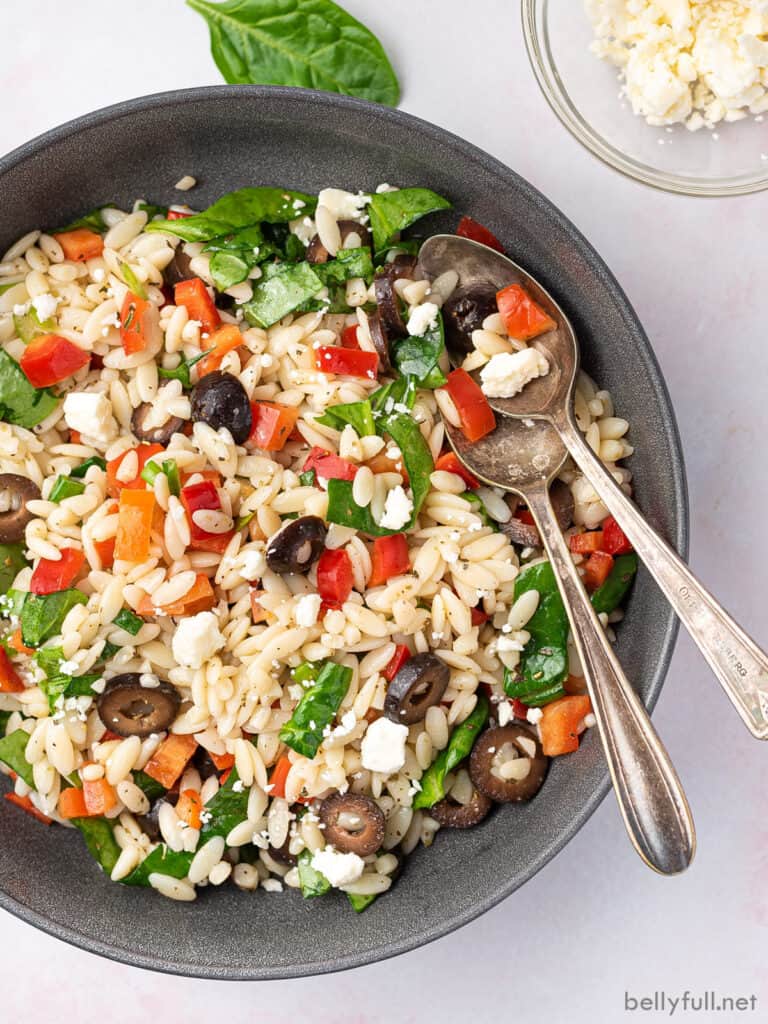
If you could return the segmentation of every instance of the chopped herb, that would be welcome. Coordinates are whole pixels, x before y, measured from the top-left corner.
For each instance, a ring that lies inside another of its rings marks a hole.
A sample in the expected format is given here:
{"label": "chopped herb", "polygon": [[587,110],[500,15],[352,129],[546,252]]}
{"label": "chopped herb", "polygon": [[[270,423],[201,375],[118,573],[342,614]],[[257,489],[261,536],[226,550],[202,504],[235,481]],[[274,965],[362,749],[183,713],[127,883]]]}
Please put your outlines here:
{"label": "chopped herb", "polygon": [[123,608],[113,620],[113,624],[133,636],[136,636],[144,624],[144,620],[127,608]]}
{"label": "chopped herb", "polygon": [[[142,300],[147,300],[147,290],[145,284],[139,280],[135,273],[128,263],[124,262],[120,262],[120,271],[124,281],[132,293]],[[128,326],[127,322],[124,326]]]}
{"label": "chopped herb", "polygon": [[89,470],[92,466],[98,466],[102,471],[106,471],[106,461],[97,455],[86,460],[79,466],[72,470],[69,475],[75,478],[84,478]]}
{"label": "chopped herb", "polygon": [[316,473],[314,469],[307,470],[299,475],[299,481],[302,486],[314,486],[316,482]]}
{"label": "chopped herb", "polygon": [[59,701],[80,696],[93,696],[93,684],[99,681],[102,677],[100,673],[93,673],[80,676],[54,675],[39,683],[40,688],[45,694],[48,700],[49,707],[52,714],[56,711]]}
{"label": "chopped herb", "polygon": [[164,460],[161,465],[153,459],[149,459],[146,463],[140,475],[142,479],[152,487],[158,475],[162,473],[168,478],[169,490],[172,495],[179,497],[181,489],[180,477],[176,461],[172,459]]}
{"label": "chopped herb", "polygon": [[50,502],[58,503],[67,498],[83,494],[86,486],[81,480],[71,478],[71,476],[59,475],[54,484],[49,495]]}
{"label": "chopped herb", "polygon": [[173,369],[167,369],[163,367],[158,367],[158,372],[159,376],[165,379],[177,379],[181,381],[183,388],[190,389],[191,385],[190,369],[199,361],[209,354],[206,350],[193,357],[189,358],[183,357],[178,365]]}

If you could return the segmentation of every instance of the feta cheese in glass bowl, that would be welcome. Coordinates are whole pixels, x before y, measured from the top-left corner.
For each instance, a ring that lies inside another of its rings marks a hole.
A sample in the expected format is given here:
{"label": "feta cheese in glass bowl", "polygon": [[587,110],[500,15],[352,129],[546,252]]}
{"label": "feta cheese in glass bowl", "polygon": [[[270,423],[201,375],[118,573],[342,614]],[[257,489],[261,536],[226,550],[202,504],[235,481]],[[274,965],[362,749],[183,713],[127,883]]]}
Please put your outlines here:
{"label": "feta cheese in glass bowl", "polygon": [[521,0],[525,40],[534,73],[550,106],[579,142],[613,168],[641,182],[668,191],[697,196],[724,196],[758,192],[768,184],[768,0]]}

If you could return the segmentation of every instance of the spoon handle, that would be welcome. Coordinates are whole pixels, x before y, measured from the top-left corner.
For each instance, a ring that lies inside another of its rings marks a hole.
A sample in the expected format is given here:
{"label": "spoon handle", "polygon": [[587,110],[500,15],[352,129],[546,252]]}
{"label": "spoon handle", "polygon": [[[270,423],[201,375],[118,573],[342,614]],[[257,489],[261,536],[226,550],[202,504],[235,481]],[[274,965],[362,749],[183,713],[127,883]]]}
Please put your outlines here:
{"label": "spoon handle", "polygon": [[644,565],[653,576],[710,666],[752,735],[759,739],[768,739],[768,657],[734,620],[698,580],[671,546],[651,527],[637,507],[624,493],[594,453],[571,418],[567,417],[554,423],[571,455],[605,505],[620,524]]}
{"label": "spoon handle", "polygon": [[643,705],[630,685],[589,600],[556,519],[546,486],[526,489],[526,498],[553,568],[567,612],[574,641],[580,657],[618,803],[631,841],[644,861],[660,874],[676,874],[688,868],[695,852],[695,830],[690,810],[679,779]]}

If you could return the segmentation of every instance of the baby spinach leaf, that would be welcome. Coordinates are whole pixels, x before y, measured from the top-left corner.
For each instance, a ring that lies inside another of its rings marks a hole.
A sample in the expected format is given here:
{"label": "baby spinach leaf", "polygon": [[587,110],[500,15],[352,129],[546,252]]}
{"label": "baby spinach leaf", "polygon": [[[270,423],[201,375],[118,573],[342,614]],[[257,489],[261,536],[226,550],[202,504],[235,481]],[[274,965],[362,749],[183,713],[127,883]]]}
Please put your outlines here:
{"label": "baby spinach leaf", "polygon": [[317,294],[323,288],[323,283],[308,262],[304,262],[292,265],[275,265],[273,269],[255,284],[252,298],[241,306],[248,323],[263,328],[268,328]]}
{"label": "baby spinach leaf", "polygon": [[413,801],[413,808],[428,808],[433,806],[445,797],[445,779],[448,774],[469,756],[476,739],[488,719],[489,713],[489,704],[487,699],[481,695],[474,709],[464,722],[455,728],[450,737],[448,744],[440,753],[432,764],[422,776],[420,781],[421,787]]}
{"label": "baby spinach leaf", "polygon": [[437,364],[445,349],[444,340],[444,330],[442,316],[439,312],[435,322],[423,336],[410,336],[396,343],[393,347],[393,362],[400,373],[415,378],[417,387],[429,389],[440,387],[446,383],[446,378]]}
{"label": "baby spinach leaf", "polygon": [[166,790],[162,784],[139,769],[132,772],[133,783],[139,787],[151,803],[164,794]]}
{"label": "baby spinach leaf", "polygon": [[316,473],[314,469],[311,469],[300,474],[299,475],[299,481],[302,486],[315,486],[316,482]]}
{"label": "baby spinach leaf", "polygon": [[327,878],[311,866],[312,853],[308,848],[299,853],[298,862],[298,872],[301,891],[304,898],[313,898],[324,895],[330,890],[331,886]]}
{"label": "baby spinach leaf", "polygon": [[27,785],[33,788],[35,787],[32,766],[26,759],[24,751],[29,740],[29,734],[20,728],[0,739],[0,761],[22,778]]}
{"label": "baby spinach leaf", "polygon": [[366,399],[358,402],[341,404],[329,407],[323,415],[315,418],[315,422],[332,427],[338,430],[342,430],[346,424],[351,424],[359,436],[376,435],[376,426],[374,422],[370,401]]}
{"label": "baby spinach leaf", "polygon": [[299,753],[309,758],[314,758],[324,738],[324,730],[332,723],[349,687],[352,677],[352,670],[331,661],[326,661],[313,683],[306,690],[294,711],[290,720],[280,729],[280,740]]}
{"label": "baby spinach leaf", "polygon": [[355,96],[369,101],[396,106],[399,100],[399,85],[394,71],[380,43],[368,29],[331,0],[227,0],[223,3],[210,3],[205,0],[187,0],[188,5],[203,16],[209,26],[212,55],[225,80],[231,84],[262,84],[306,87]]}
{"label": "baby spinach leaf", "polygon": [[369,907],[376,899],[378,894],[374,893],[366,894],[365,895],[352,893],[347,893],[346,895],[351,906],[356,913],[361,913]]}
{"label": "baby spinach leaf", "polygon": [[60,674],[60,663],[65,660],[62,646],[49,646],[47,647],[42,647],[35,652],[34,659],[43,672],[50,677]]}
{"label": "baby spinach leaf", "polygon": [[515,581],[514,599],[531,590],[538,591],[540,598],[537,610],[525,627],[531,638],[521,653],[520,662],[516,671],[505,670],[504,692],[530,706],[539,706],[564,695],[563,684],[568,675],[568,660],[567,645],[569,623],[551,564],[546,561],[524,567]]}
{"label": "baby spinach leaf", "polygon": [[107,226],[103,219],[102,210],[109,207],[104,206],[93,209],[65,226],[54,229],[51,233],[57,234],[72,231],[81,228],[85,228],[100,233],[107,231]]}
{"label": "baby spinach leaf", "polygon": [[11,586],[18,572],[28,564],[24,555],[24,546],[20,543],[14,544],[0,544],[0,594],[5,594]]}
{"label": "baby spinach leaf", "polygon": [[596,612],[609,614],[619,606],[630,587],[638,568],[638,559],[636,554],[633,552],[628,554],[616,557],[613,567],[607,579],[591,596],[591,602]]}
{"label": "baby spinach leaf", "polygon": [[168,211],[168,207],[160,205],[143,202],[138,202],[137,210],[143,211],[147,213],[148,222],[157,217],[167,218]]}
{"label": "baby spinach leaf", "polygon": [[57,708],[57,702],[61,698],[67,699],[72,697],[93,695],[93,684],[103,678],[99,672],[76,677],[60,674],[51,676],[39,683],[40,688],[46,695],[52,715]]}
{"label": "baby spinach leaf", "polygon": [[134,886],[150,886],[149,876],[154,873],[158,873],[178,879],[184,878],[188,873],[194,854],[186,851],[178,852],[172,850],[164,844],[160,844],[129,874],[120,881],[124,884]]}
{"label": "baby spinach leaf", "polygon": [[86,595],[77,589],[69,589],[46,595],[28,594],[21,610],[21,626],[23,643],[29,647],[38,647],[47,639],[58,633],[67,614],[75,605],[88,603]]}
{"label": "baby spinach leaf", "polygon": [[404,230],[422,217],[433,212],[451,207],[451,203],[431,190],[424,188],[406,188],[397,191],[373,194],[368,208],[374,243],[374,250],[378,252],[392,245],[398,232]]}
{"label": "baby spinach leaf", "polygon": [[414,407],[416,395],[416,384],[412,377],[401,376],[381,387],[371,394],[369,399],[375,418],[379,417],[381,413],[401,412],[406,413]]}
{"label": "baby spinach leaf", "polygon": [[247,808],[250,790],[239,778],[236,768],[233,768],[227,780],[207,803],[203,813],[203,823],[200,836],[207,838],[214,836],[226,837],[231,830],[247,818]]}
{"label": "baby spinach leaf", "polygon": [[4,737],[6,730],[8,722],[12,713],[9,711],[0,711],[0,738]]}
{"label": "baby spinach leaf", "polygon": [[363,247],[348,249],[343,249],[339,251],[335,259],[330,260],[324,264],[316,264],[312,266],[314,270],[326,286],[341,285],[353,278],[363,278],[369,285],[373,278],[373,264],[370,249]]}
{"label": "baby spinach leaf", "polygon": [[318,199],[306,194],[273,187],[248,187],[224,195],[205,211],[186,218],[152,221],[146,225],[145,231],[160,231],[177,236],[187,241],[207,242],[215,238],[232,234],[243,228],[251,227],[262,222],[288,222],[302,212],[313,213]]}
{"label": "baby spinach leaf", "polygon": [[4,350],[0,350],[0,420],[29,429],[39,424],[56,409],[59,399],[48,390],[34,388],[15,360]]}
{"label": "baby spinach leaf", "polygon": [[117,615],[113,620],[113,624],[127,632],[132,636],[136,636],[144,624],[143,619],[125,607]]}
{"label": "baby spinach leaf", "polygon": [[84,818],[73,818],[72,823],[82,834],[88,850],[107,875],[111,873],[120,855],[121,850],[114,836],[114,825],[108,819],[100,817],[88,817]]}

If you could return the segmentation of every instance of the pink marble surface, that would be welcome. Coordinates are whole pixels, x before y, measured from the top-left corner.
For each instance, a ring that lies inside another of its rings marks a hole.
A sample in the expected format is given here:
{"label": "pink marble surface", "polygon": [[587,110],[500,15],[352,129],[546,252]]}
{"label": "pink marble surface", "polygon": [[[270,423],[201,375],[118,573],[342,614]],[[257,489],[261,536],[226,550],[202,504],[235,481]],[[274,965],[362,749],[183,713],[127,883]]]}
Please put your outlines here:
{"label": "pink marble surface", "polygon": [[[409,1024],[418,1020],[584,1022],[663,1018],[664,1012],[625,1013],[625,991],[636,997],[713,990],[722,995],[759,997],[754,1014],[695,1013],[696,1021],[768,1020],[768,985],[766,972],[768,845],[765,747],[751,741],[690,642],[682,636],[654,719],[678,766],[696,816],[700,851],[688,874],[672,881],[653,876],[630,851],[613,802],[609,798],[565,851],[514,897],[462,931],[402,958],[333,977],[249,986],[170,978],[116,965],[58,943],[6,914],[0,915],[2,1018],[40,1024],[58,1018],[126,1022],[162,1016],[165,1021],[256,1020],[261,1024]],[[547,108],[530,74],[519,29],[517,4],[506,1],[390,0],[384,5],[348,0],[346,4],[378,33],[402,75],[404,108],[460,134],[514,167],[553,199],[599,249],[628,293],[652,340],[673,395],[687,458],[693,515],[692,563],[758,640],[768,644],[765,604],[767,473],[761,442],[768,428],[766,318],[766,196],[707,202],[657,194],[607,171],[570,139]],[[219,81],[201,20],[175,0],[74,0],[4,0],[1,23],[7,44],[0,70],[0,151],[5,152],[41,131],[91,109],[134,95]],[[516,129],[535,124],[535,141]]]}

